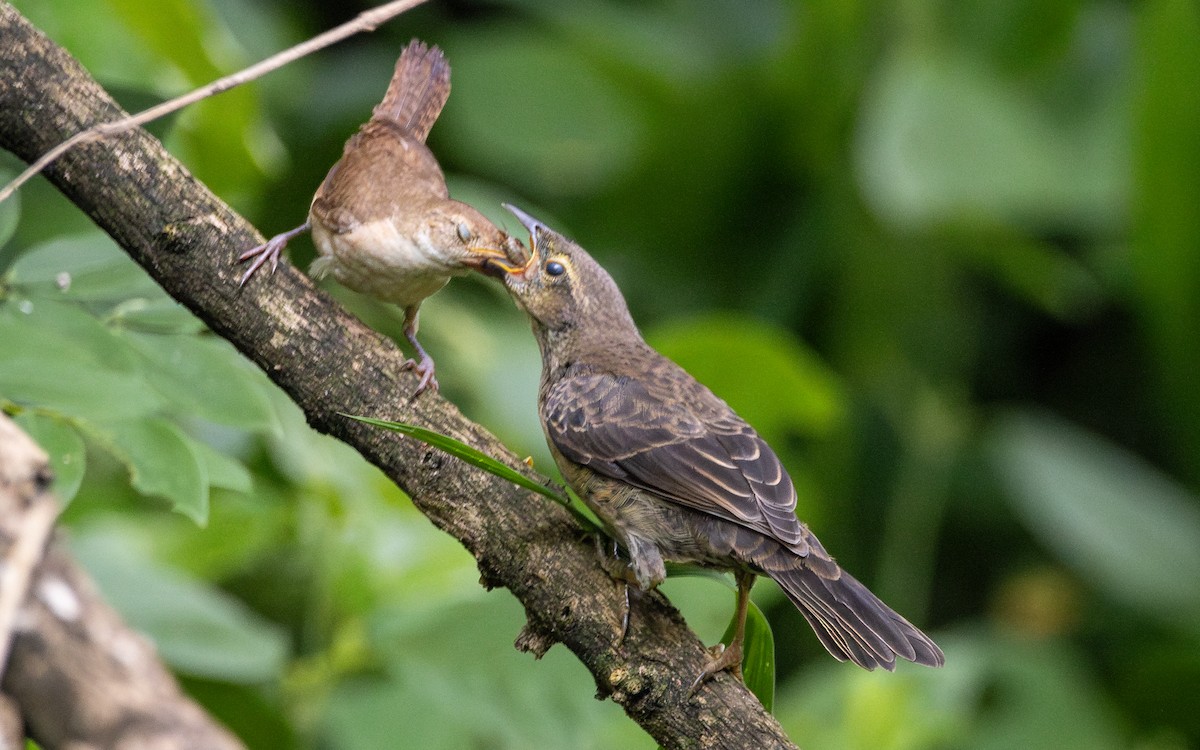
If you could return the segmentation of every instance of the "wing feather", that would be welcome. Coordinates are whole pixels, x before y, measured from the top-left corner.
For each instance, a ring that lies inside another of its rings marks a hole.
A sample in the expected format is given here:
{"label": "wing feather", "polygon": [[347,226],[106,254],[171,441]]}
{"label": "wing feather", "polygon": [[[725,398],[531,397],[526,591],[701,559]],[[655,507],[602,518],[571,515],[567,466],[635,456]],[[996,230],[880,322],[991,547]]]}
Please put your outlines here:
{"label": "wing feather", "polygon": [[[656,377],[637,379],[604,373],[582,373],[560,379],[545,393],[543,409],[548,437],[563,456],[607,476],[625,481],[686,507],[726,519],[777,540],[801,555],[809,554],[809,533],[795,516],[796,490],[777,456],[755,431],[710,391],[681,370],[672,372],[651,371]],[[675,366],[663,359],[659,367]]]}

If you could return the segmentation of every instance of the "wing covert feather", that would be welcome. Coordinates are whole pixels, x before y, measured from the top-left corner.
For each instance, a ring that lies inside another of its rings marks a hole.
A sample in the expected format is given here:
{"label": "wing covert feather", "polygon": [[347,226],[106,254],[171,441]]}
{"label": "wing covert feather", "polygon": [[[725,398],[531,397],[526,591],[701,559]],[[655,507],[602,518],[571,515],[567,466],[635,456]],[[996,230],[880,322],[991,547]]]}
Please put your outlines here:
{"label": "wing covert feather", "polygon": [[809,553],[808,532],[795,516],[796,495],[793,485],[777,456],[755,431],[710,391],[689,377],[642,380],[602,373],[591,373],[562,378],[547,391],[543,407],[547,433],[554,446],[567,458],[611,478],[622,480],[689,508],[729,520],[775,539],[802,555]]}

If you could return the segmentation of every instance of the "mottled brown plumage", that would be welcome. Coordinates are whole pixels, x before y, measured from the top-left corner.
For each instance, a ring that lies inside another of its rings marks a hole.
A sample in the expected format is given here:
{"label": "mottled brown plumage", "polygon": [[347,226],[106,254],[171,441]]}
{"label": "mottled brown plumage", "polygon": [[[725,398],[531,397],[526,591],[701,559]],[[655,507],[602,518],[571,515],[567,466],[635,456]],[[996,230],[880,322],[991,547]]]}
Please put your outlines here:
{"label": "mottled brown plumage", "polygon": [[776,579],[834,657],[866,667],[893,670],[897,657],[932,666],[943,664],[943,653],[928,637],[884,604],[862,584],[842,570],[795,514],[796,491],[780,460],[752,428],[711,391],[643,341],[612,278],[578,245],[510,206],[532,234],[533,255],[526,267],[504,276],[509,291],[530,317],[544,362],[538,402],[548,444],[566,480],[589,505],[628,554],[630,576],[643,590],[655,586],[665,578],[664,561],[690,562],[735,571],[739,584],[738,631],[731,648],[717,654],[695,683],[725,668],[739,674],[746,599],[755,574]]}
{"label": "mottled brown plumage", "polygon": [[419,303],[445,285],[451,276],[485,267],[510,267],[507,261],[520,255],[519,246],[471,206],[450,198],[441,168],[424,141],[450,95],[450,68],[440,50],[415,40],[402,51],[386,94],[366,124],[346,143],[342,158],[332,167],[313,198],[307,223],[244,253],[238,261],[253,260],[240,282],[245,283],[266,261],[274,266],[290,238],[310,229],[319,254],[310,271],[316,277],[331,276],[347,287],[405,307],[405,335],[420,357],[407,363],[422,376],[416,393],[436,384],[433,361],[417,340]]}

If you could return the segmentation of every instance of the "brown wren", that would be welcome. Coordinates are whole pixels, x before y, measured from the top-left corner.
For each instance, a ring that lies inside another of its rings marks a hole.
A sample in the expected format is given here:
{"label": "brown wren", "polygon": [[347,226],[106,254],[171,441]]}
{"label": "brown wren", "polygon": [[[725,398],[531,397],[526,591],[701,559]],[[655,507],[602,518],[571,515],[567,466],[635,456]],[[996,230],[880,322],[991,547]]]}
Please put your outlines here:
{"label": "brown wren", "polygon": [[405,307],[404,334],[419,356],[405,363],[421,377],[414,396],[429,387],[437,388],[433,360],[417,340],[419,304],[446,284],[452,275],[460,275],[472,269],[493,273],[523,264],[524,248],[469,205],[450,198],[443,171],[425,142],[450,93],[450,68],[441,50],[414,39],[401,53],[386,94],[368,121],[346,142],[342,157],[329,171],[312,200],[307,222],[241,254],[237,262],[253,261],[239,281],[242,285],[267,261],[273,270],[288,240],[310,229],[318,254],[309,271],[316,278],[331,276],[347,288]]}

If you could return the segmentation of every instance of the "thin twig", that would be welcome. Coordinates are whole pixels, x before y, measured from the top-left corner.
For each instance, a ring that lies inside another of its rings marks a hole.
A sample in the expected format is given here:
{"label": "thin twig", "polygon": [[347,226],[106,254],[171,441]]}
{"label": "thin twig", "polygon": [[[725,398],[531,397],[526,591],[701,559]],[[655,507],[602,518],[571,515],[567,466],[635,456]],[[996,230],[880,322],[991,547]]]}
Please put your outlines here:
{"label": "thin twig", "polygon": [[395,0],[359,14],[352,20],[242,70],[219,79],[208,85],[140,112],[112,122],[98,124],[78,133],[48,151],[12,181],[0,189],[0,202],[4,201],[20,187],[73,147],[138,127],[201,100],[224,92],[244,83],[254,80],[293,61],[360,32],[371,31],[401,13],[421,4],[427,0]]}
{"label": "thin twig", "polygon": [[25,599],[36,569],[41,560],[48,540],[53,530],[59,511],[59,504],[53,495],[43,492],[34,499],[24,516],[23,522],[19,525],[17,535],[0,567],[0,678],[3,675],[14,633],[18,614]]}

